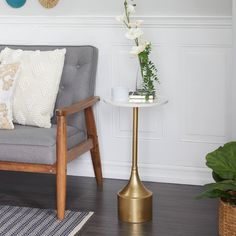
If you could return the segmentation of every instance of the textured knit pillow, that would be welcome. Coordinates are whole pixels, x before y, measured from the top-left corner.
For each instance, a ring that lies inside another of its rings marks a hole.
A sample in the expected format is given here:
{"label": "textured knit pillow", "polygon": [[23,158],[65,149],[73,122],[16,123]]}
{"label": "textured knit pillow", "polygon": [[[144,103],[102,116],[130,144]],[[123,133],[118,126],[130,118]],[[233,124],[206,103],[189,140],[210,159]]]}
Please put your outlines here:
{"label": "textured knit pillow", "polygon": [[21,70],[13,101],[13,114],[14,122],[23,125],[29,125],[47,128],[51,128],[51,117],[52,117],[60,82],[64,64],[66,49],[57,49],[53,51],[24,51],[19,49],[15,50],[6,47],[0,54],[0,62],[7,63],[20,62],[21,66]]}
{"label": "textured knit pillow", "polygon": [[17,78],[19,73],[18,73],[20,65],[17,63],[13,64],[0,65],[0,129],[14,129],[12,113],[12,105],[13,95],[15,88]]}

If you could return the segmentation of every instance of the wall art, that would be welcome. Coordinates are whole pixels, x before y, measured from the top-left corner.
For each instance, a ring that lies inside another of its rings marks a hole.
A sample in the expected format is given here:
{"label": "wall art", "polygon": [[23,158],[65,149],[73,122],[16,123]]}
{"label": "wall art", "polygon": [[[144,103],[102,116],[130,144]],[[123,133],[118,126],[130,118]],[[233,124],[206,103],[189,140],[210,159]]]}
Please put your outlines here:
{"label": "wall art", "polygon": [[14,8],[19,8],[23,6],[26,2],[26,0],[6,0],[6,1],[8,4],[9,5]]}
{"label": "wall art", "polygon": [[40,3],[43,7],[48,8],[52,8],[56,6],[59,1],[60,0],[39,0]]}

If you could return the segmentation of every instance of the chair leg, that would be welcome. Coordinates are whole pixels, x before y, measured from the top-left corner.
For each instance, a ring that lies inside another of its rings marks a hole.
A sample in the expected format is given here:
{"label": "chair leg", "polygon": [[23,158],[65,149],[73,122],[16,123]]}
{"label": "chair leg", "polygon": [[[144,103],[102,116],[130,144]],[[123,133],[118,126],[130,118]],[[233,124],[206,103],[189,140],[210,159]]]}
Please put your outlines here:
{"label": "chair leg", "polygon": [[66,172],[62,170],[57,172],[57,217],[59,220],[63,220],[65,216],[65,212],[66,198]]}
{"label": "chair leg", "polygon": [[102,186],[103,182],[102,171],[101,165],[100,154],[98,143],[97,144],[94,148],[90,150],[93,166],[96,179],[98,185],[101,186]]}
{"label": "chair leg", "polygon": [[90,150],[93,166],[96,179],[98,185],[101,186],[102,186],[103,182],[102,171],[100,155],[98,139],[96,125],[92,108],[90,107],[86,109],[85,110],[85,116],[86,120],[87,132],[88,137],[92,139],[94,147]]}
{"label": "chair leg", "polygon": [[66,185],[67,165],[67,137],[66,122],[66,118],[63,116],[58,116],[57,121],[57,171],[56,176],[57,196],[57,217],[59,220],[63,220],[65,215],[66,197]]}

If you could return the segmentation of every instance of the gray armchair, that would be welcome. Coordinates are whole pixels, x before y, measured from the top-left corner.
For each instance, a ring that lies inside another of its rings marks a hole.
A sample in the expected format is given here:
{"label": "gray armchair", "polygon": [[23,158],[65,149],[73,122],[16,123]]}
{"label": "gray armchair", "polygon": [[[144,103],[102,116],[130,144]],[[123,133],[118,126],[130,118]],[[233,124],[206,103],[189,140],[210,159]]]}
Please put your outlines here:
{"label": "gray armchair", "polygon": [[[73,160],[85,152],[90,151],[92,159],[95,174],[98,185],[102,185],[102,174],[100,157],[98,139],[92,106],[99,101],[99,97],[94,97],[94,91],[97,65],[98,51],[95,47],[89,46],[9,46],[7,47],[28,50],[52,50],[58,48],[66,48],[67,50],[63,72],[55,108],[55,114],[52,120],[52,127],[49,129],[18,125],[15,123],[15,130],[0,130],[0,170],[46,173],[56,174],[57,198],[57,213],[58,219],[62,220],[64,217],[66,198],[66,185],[67,163]],[[5,46],[0,46],[0,52]]]}

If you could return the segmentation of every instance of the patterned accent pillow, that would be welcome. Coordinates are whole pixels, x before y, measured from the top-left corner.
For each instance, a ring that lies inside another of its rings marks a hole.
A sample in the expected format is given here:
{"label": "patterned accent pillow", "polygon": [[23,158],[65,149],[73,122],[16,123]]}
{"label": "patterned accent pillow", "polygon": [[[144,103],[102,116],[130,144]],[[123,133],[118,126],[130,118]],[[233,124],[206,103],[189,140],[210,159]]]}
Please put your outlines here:
{"label": "patterned accent pillow", "polygon": [[14,129],[12,113],[12,108],[13,94],[14,92],[20,66],[20,64],[19,63],[16,63],[12,64],[0,65],[0,129]]}
{"label": "patterned accent pillow", "polygon": [[0,61],[4,64],[17,62],[21,64],[21,70],[13,100],[13,114],[14,122],[19,124],[36,126],[46,128],[51,128],[51,118],[53,115],[54,108],[58,91],[64,64],[66,49],[58,49],[51,51],[24,51],[20,49],[15,50],[8,48],[6,48],[0,52]]}

